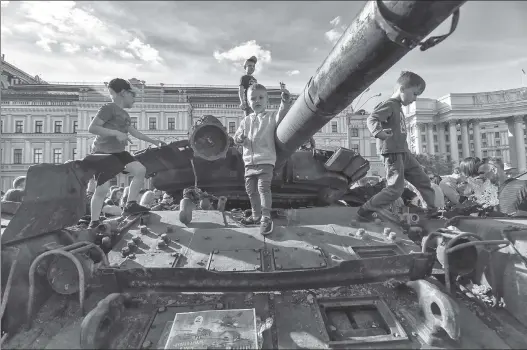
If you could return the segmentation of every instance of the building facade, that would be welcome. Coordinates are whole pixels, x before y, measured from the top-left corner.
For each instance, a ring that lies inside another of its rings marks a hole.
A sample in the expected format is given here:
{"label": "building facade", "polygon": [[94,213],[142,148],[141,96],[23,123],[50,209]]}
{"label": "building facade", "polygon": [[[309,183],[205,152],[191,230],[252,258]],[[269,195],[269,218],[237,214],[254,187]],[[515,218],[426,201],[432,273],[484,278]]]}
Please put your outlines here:
{"label": "building facade", "polygon": [[[40,163],[63,163],[68,160],[82,159],[89,153],[94,137],[88,130],[89,125],[102,105],[111,101],[104,82],[91,84],[71,83],[47,83],[37,77],[33,77],[2,59],[1,124],[1,190],[5,191],[10,188],[13,181],[16,177],[26,174],[29,166]],[[136,79],[130,79],[131,83],[140,90],[133,108],[128,111],[136,128],[150,137],[169,142],[188,138],[188,132],[192,125],[203,115],[213,115],[221,121],[230,135],[234,134],[243,116],[243,112],[239,107],[238,86],[167,85],[169,84],[151,85]],[[333,120],[314,136],[318,146],[346,146],[346,128],[344,118],[338,118]],[[277,111],[280,103],[280,91],[278,87],[269,87],[269,110]],[[133,143],[128,146],[128,151],[135,152],[146,148],[150,145],[143,141],[131,138]],[[116,185],[127,186],[131,179],[127,176],[121,174],[111,181]],[[147,179],[145,188],[151,187]]]}

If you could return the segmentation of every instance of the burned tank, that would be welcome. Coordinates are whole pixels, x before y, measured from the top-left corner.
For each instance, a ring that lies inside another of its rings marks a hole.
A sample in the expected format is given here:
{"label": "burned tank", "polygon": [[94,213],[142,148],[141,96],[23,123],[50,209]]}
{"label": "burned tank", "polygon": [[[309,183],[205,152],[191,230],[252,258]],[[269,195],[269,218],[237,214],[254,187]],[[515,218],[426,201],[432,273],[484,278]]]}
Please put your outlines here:
{"label": "burned tank", "polygon": [[[202,142],[187,141],[149,150],[136,155],[147,167],[155,185],[175,193],[190,187],[221,192],[218,204],[208,211],[189,207],[190,222],[182,223],[178,211],[152,211],[141,216],[115,218],[92,230],[76,224],[84,208],[86,184],[99,164],[111,167],[113,161],[104,156],[60,165],[42,164],[30,168],[27,177],[27,196],[13,217],[2,217],[7,226],[2,233],[2,347],[7,348],[91,349],[114,348],[168,349],[173,348],[314,348],[524,348],[527,343],[524,294],[527,218],[502,219],[461,217],[445,220],[427,220],[412,216],[413,229],[420,232],[420,239],[409,240],[409,232],[397,222],[388,221],[363,224],[356,221],[356,208],[331,206],[282,210],[275,219],[275,231],[269,236],[260,236],[256,227],[238,227],[235,213],[224,204],[237,199],[200,172],[216,170],[210,163],[227,168],[214,176],[238,189],[233,178],[239,175],[229,163],[229,152],[235,152],[213,118],[204,118],[191,134]],[[295,172],[297,148],[346,104],[453,13],[456,19],[463,1],[374,1],[368,3],[332,51],[277,130],[281,166],[294,168],[274,176],[291,194],[303,185],[318,199],[317,185],[283,180]],[[320,168],[320,178],[338,177],[344,183],[350,181],[343,170],[350,164],[349,159],[339,162],[345,150],[317,159],[310,151],[302,166]]]}

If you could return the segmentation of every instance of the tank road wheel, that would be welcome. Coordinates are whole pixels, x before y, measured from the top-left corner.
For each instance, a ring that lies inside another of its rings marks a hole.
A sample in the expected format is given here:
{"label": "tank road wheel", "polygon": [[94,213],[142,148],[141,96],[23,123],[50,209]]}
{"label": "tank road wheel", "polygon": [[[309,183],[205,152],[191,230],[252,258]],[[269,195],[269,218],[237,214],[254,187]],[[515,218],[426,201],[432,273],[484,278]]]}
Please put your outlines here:
{"label": "tank road wheel", "polygon": [[124,311],[124,303],[131,297],[118,293],[112,293],[102,300],[98,302],[97,306],[86,315],[81,324],[80,344],[82,349],[100,349],[108,347],[109,336],[114,326],[119,323],[121,316]]}

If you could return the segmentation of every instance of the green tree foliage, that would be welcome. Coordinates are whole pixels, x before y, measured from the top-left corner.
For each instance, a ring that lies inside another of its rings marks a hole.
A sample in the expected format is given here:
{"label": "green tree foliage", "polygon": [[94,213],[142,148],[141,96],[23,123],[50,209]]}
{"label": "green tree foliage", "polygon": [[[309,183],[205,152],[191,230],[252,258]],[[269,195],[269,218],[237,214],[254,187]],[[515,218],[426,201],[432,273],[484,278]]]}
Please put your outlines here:
{"label": "green tree foliage", "polygon": [[419,163],[424,166],[427,171],[431,171],[435,174],[442,175],[447,175],[452,174],[453,170],[455,166],[455,162],[449,161],[444,157],[439,155],[421,154],[414,154]]}

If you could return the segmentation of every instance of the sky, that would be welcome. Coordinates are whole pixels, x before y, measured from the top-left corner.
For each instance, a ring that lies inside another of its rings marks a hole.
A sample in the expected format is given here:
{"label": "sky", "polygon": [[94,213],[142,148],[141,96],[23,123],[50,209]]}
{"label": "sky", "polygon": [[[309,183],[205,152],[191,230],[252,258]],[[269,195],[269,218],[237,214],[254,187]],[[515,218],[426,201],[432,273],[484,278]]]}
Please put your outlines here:
{"label": "sky", "polygon": [[[364,7],[365,1],[213,1],[159,1],[93,1],[1,1],[1,48],[6,60],[32,75],[38,75],[48,82],[96,82],[107,81],[115,76],[145,80],[147,84],[178,84],[237,85],[243,72],[242,61],[253,55],[259,57],[255,77],[264,85],[275,86],[282,80],[291,92],[299,94],[330,52],[338,39]],[[469,1],[462,6],[459,25],[454,34],[435,47],[423,52],[415,48],[372,84],[356,107],[360,107],[370,96],[381,93],[381,97],[371,98],[362,108],[370,109],[392,93],[394,82],[402,70],[412,70],[424,77],[428,85],[422,97],[438,98],[452,92],[479,92],[519,88],[527,79],[521,69],[527,70],[527,1]],[[449,18],[431,34],[438,35],[448,32],[451,23]]]}

